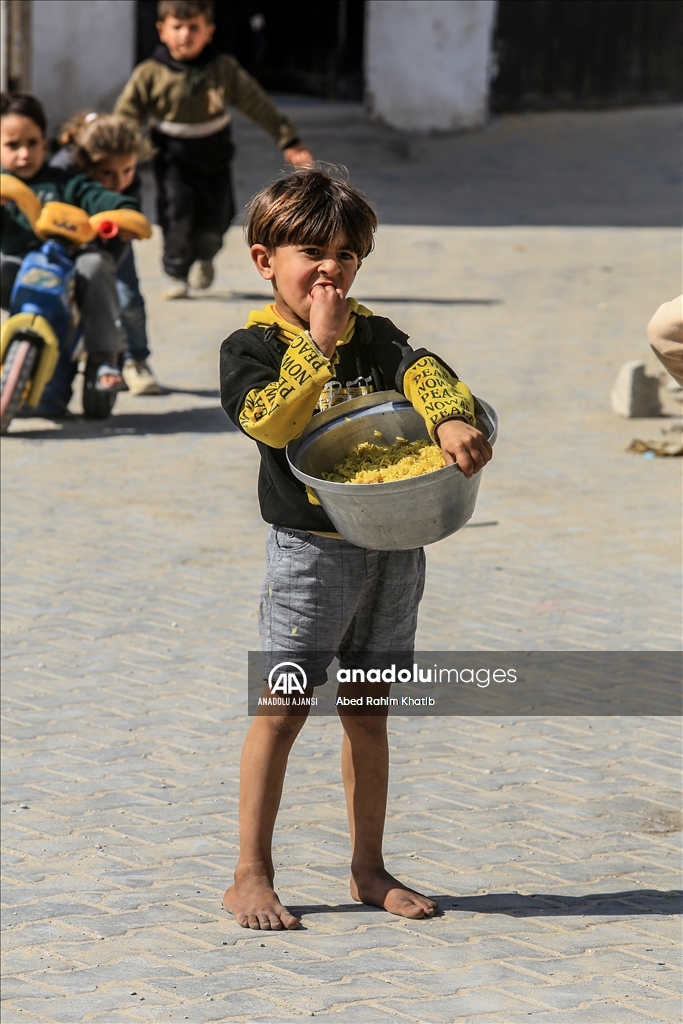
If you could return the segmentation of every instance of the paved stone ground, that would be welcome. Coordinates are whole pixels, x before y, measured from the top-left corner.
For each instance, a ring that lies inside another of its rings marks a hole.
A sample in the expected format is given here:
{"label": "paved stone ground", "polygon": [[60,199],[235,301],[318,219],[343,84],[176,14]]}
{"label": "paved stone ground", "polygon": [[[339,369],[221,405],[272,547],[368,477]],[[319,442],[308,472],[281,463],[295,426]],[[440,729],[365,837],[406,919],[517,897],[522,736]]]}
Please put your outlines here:
{"label": "paved stone ground", "polygon": [[[443,226],[557,225],[576,226],[681,226],[680,195],[682,125],[679,106],[638,107],[614,111],[529,113],[493,117],[482,129],[451,135],[410,135],[367,122],[358,106],[347,104],[299,100],[289,112],[317,158],[348,165],[357,184],[372,196],[382,223]],[[236,170],[237,192],[246,199],[266,173],[275,174],[280,166],[277,151],[265,144],[258,129],[239,115],[236,124],[240,155]]]}
{"label": "paved stone ground", "polygon": [[[216,400],[216,348],[266,291],[248,265],[238,229],[232,230],[213,293],[180,303],[159,301],[158,240],[138,249],[152,325],[155,366],[170,392],[161,398],[121,397],[108,424],[18,422],[3,443],[5,569],[4,941],[3,1022],[278,1022],[310,1017],[362,1024],[378,1021],[606,1024],[679,1021],[680,723],[671,719],[397,719],[392,725],[392,779],[385,851],[391,867],[411,884],[440,897],[445,914],[429,922],[406,922],[352,903],[347,890],[348,843],[338,765],[340,730],[335,720],[310,721],[293,753],[276,839],[279,890],[303,915],[303,929],[291,934],[244,933],[219,907],[236,855],[237,764],[245,727],[245,651],[257,645],[256,612],[265,530],[255,501],[255,446],[231,429]],[[423,649],[668,649],[679,647],[680,462],[627,454],[628,441],[670,428],[674,420],[620,421],[609,412],[608,391],[623,360],[648,356],[643,327],[659,302],[676,294],[681,255],[658,198],[651,218],[575,222],[574,226],[455,226],[386,224],[353,292],[445,356],[501,416],[501,433],[471,527],[428,550],[429,577],[418,642]],[[347,162],[372,195],[376,162],[350,130],[348,143],[328,155]],[[256,159],[277,160],[246,131],[236,181],[242,198],[256,187]],[[644,135],[631,126],[634,151],[656,136],[658,111]]]}

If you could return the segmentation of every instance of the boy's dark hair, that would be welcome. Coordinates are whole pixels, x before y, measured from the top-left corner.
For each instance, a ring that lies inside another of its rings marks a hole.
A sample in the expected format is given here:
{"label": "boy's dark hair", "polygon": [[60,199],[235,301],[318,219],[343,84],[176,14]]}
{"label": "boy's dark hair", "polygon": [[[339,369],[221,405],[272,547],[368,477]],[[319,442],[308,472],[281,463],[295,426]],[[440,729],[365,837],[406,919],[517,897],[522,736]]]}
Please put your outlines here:
{"label": "boy's dark hair", "polygon": [[12,114],[29,118],[39,127],[44,136],[47,132],[47,120],[43,106],[35,97],[29,94],[25,94],[2,92],[0,98],[0,116],[7,116]]}
{"label": "boy's dark hair", "polygon": [[161,0],[157,5],[157,20],[163,22],[168,17],[173,17],[179,20],[185,20],[199,16],[203,16],[208,24],[214,24],[214,4],[208,0]]}
{"label": "boy's dark hair", "polygon": [[346,235],[350,249],[362,260],[373,250],[377,218],[365,196],[348,183],[346,168],[338,167],[327,169],[319,167],[299,169],[261,189],[249,203],[245,225],[245,235],[248,245],[263,244],[270,252],[281,245],[324,245],[341,232]]}

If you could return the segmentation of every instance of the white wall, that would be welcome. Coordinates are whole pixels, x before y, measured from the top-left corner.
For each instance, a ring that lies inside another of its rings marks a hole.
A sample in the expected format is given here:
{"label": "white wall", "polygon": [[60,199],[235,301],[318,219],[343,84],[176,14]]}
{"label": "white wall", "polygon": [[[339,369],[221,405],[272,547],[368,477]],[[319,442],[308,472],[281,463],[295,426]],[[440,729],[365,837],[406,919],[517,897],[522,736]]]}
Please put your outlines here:
{"label": "white wall", "polygon": [[78,110],[86,108],[109,110],[127,79],[134,64],[135,46],[135,1],[129,0],[33,0],[33,28],[32,90],[45,106],[50,124],[53,129]]}
{"label": "white wall", "polygon": [[367,7],[366,52],[365,60],[366,96],[371,113],[394,127],[416,131],[452,130],[481,124],[486,118],[491,56],[491,45],[496,9],[496,0],[369,0]]}
{"label": "white wall", "polygon": [[0,73],[1,87],[4,92],[8,87],[9,61],[8,63],[9,49],[8,43],[9,25],[9,5],[8,0],[0,0]]}

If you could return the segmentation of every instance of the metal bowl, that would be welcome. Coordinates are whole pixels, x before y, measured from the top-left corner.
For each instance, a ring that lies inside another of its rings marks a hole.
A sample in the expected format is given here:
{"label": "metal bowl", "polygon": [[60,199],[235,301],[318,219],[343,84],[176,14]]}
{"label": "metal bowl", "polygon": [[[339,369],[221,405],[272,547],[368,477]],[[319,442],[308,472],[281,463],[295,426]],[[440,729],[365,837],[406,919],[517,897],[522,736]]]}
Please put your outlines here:
{"label": "metal bowl", "polygon": [[[407,399],[395,391],[385,391],[344,402],[315,416],[299,438],[287,446],[287,459],[294,475],[313,490],[337,531],[352,544],[372,550],[407,550],[436,542],[461,529],[472,517],[481,480],[482,471],[467,480],[455,464],[417,477],[377,484],[353,484],[332,482],[322,479],[322,472],[328,472],[360,442],[378,442],[377,430],[390,445],[398,437],[414,440],[428,437],[426,425]],[[498,424],[496,413],[486,402],[475,398],[475,408],[479,426],[493,445],[497,436]]]}

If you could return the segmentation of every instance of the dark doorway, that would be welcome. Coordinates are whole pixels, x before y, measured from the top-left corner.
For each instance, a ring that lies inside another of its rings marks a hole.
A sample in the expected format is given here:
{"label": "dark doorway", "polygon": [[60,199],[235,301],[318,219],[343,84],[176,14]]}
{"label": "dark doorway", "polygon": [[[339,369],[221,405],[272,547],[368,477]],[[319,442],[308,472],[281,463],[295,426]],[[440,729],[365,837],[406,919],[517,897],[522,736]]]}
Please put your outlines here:
{"label": "dark doorway", "polygon": [[[324,4],[306,0],[231,0],[215,3],[216,41],[223,52],[230,52],[270,91],[309,95],[324,98],[361,101],[363,93],[364,0],[334,0]],[[150,57],[157,42],[155,0],[137,0],[137,62]]]}
{"label": "dark doorway", "polygon": [[679,101],[683,96],[683,5],[673,0],[499,0],[494,46],[498,67],[491,89],[491,106],[494,111],[611,106]]}

